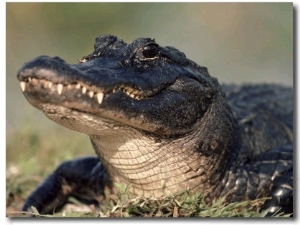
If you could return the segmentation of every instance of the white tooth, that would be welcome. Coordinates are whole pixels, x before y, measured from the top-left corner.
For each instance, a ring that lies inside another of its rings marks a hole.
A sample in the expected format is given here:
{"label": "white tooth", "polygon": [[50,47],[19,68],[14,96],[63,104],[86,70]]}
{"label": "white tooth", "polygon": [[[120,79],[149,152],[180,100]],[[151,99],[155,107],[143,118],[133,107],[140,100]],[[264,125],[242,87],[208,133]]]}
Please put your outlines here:
{"label": "white tooth", "polygon": [[96,97],[97,96],[98,103],[101,104],[103,100],[104,94],[100,92],[101,93],[97,93]]}
{"label": "white tooth", "polygon": [[26,87],[26,83],[23,81],[21,81],[20,84],[22,91],[23,92],[24,92]]}
{"label": "white tooth", "polygon": [[32,78],[30,77],[28,77],[28,81],[31,82],[32,80]]}
{"label": "white tooth", "polygon": [[89,95],[91,99],[94,95],[94,92],[93,91],[89,91]]}
{"label": "white tooth", "polygon": [[35,84],[39,82],[39,80],[35,78],[32,78],[31,82],[35,83]]}
{"label": "white tooth", "polygon": [[63,85],[62,84],[58,84],[57,87],[58,94],[61,95],[63,89]]}
{"label": "white tooth", "polygon": [[51,88],[53,84],[54,83],[50,82],[48,84],[48,88]]}
{"label": "white tooth", "polygon": [[81,86],[82,85],[78,84],[74,87],[77,89],[79,89]]}
{"label": "white tooth", "polygon": [[41,82],[43,83],[43,87],[46,88],[47,87],[49,82],[45,80],[46,81]]}
{"label": "white tooth", "polygon": [[125,91],[125,93],[129,96],[132,94],[128,91]]}
{"label": "white tooth", "polygon": [[85,94],[87,90],[86,87],[82,87],[82,93]]}
{"label": "white tooth", "polygon": [[67,86],[68,89],[71,89],[72,87],[71,83],[70,85],[69,83]]}

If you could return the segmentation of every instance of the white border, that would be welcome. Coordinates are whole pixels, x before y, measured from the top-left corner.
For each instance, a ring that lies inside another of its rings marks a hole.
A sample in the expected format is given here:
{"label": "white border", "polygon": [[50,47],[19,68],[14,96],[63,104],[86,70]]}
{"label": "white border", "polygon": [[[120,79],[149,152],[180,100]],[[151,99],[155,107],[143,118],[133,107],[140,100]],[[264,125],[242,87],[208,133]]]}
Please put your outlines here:
{"label": "white border", "polygon": [[[55,224],[78,223],[84,222],[85,223],[101,224],[106,223],[145,223],[180,223],[184,222],[202,224],[216,224],[217,222],[228,223],[238,223],[243,222],[252,224],[275,223],[296,223],[298,219],[288,220],[277,219],[267,220],[239,220],[241,219],[233,220],[234,219],[227,220],[225,219],[221,221],[214,219],[210,220],[210,219],[203,220],[199,219],[189,219],[181,220],[183,219],[161,220],[156,219],[140,220],[141,219],[129,220],[106,220],[101,219],[85,220],[78,219],[64,220],[56,220],[58,219],[50,220],[32,219],[24,220],[12,219],[6,218],[5,195],[6,191],[4,186],[1,192],[1,224],[22,224],[39,223],[44,222],[50,224]],[[2,148],[1,155],[1,174],[3,174],[2,178],[5,178],[6,153],[6,94],[5,90],[6,85],[6,60],[6,37],[6,2],[26,2],[28,1],[17,0],[15,1],[1,1],[0,12],[2,16],[1,23],[2,36],[1,45],[1,50],[2,58],[2,62],[0,79],[1,89],[0,97],[1,117],[0,123],[1,127],[1,144]],[[298,103],[298,99],[299,93],[298,89],[299,85],[299,79],[296,79],[297,74],[298,57],[297,59],[298,44],[296,44],[297,49],[295,49],[295,58],[294,62],[297,63],[294,67],[295,71],[294,78],[295,97],[296,109],[293,113],[299,112]],[[295,131],[299,127],[298,116],[295,114],[295,129],[294,128],[295,136],[295,151],[299,151],[298,143],[298,132]],[[299,30],[298,22],[294,21],[295,25],[294,26],[295,32]],[[294,14],[298,9],[298,5],[294,2]],[[299,163],[299,152],[296,155],[295,162]],[[297,170],[296,175],[299,175],[299,166],[294,166]],[[169,1],[143,1],[146,2],[171,2]],[[299,179],[296,178],[297,186],[295,187],[299,188]],[[297,38],[294,43],[298,42],[297,33],[293,36]],[[299,209],[299,205],[297,202],[297,207],[295,207],[295,211]],[[100,2],[91,0],[87,2]],[[243,1],[231,1],[234,2],[245,2]],[[130,2],[141,2],[134,0]],[[40,2],[50,2],[41,0]],[[53,2],[62,2],[60,1],[50,1]],[[75,2],[73,1],[63,1],[66,2]],[[275,2],[273,1],[263,1],[266,2]],[[5,184],[2,180],[1,185]],[[110,3],[115,1],[106,1]],[[256,3],[261,1],[252,1]],[[188,1],[191,2],[199,2],[197,1]],[[227,2],[225,1],[216,1],[219,2]],[[283,2],[291,2],[289,1],[280,1]],[[120,2],[127,2],[121,0]],[[299,199],[299,194],[297,196]]]}

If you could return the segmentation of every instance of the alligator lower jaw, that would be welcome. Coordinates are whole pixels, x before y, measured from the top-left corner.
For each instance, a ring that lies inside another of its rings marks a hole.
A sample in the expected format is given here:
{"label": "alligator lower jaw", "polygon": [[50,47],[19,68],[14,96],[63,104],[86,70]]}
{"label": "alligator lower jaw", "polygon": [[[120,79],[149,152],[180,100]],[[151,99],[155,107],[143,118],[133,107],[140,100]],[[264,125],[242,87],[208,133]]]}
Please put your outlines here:
{"label": "alligator lower jaw", "polygon": [[115,132],[123,128],[124,129],[125,124],[120,123],[115,120],[105,118],[93,115],[93,114],[78,110],[75,110],[67,107],[51,104],[43,104],[39,106],[40,110],[44,112],[45,116],[57,123],[69,129],[88,135],[96,135],[105,137],[105,135]]}

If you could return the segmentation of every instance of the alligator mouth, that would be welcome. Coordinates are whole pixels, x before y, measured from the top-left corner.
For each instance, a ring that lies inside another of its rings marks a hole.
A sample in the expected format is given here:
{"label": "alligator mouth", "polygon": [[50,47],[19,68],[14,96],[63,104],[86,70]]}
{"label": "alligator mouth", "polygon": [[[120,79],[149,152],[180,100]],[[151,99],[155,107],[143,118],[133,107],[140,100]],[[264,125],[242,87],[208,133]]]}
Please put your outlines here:
{"label": "alligator mouth", "polygon": [[[93,115],[97,118],[101,117],[101,120],[96,119],[99,122],[114,124],[114,126],[120,126],[129,125],[145,131],[154,132],[159,131],[163,133],[170,133],[162,126],[152,124],[145,118],[146,114],[143,115],[138,113],[137,104],[140,103],[141,108],[146,108],[150,105],[153,105],[156,100],[152,101],[152,97],[159,96],[164,89],[152,91],[146,91],[146,93],[122,84],[111,87],[102,88],[85,84],[81,81],[70,81],[64,80],[63,83],[55,82],[52,80],[57,80],[56,78],[49,80],[32,76],[20,76],[20,86],[22,91],[30,103],[44,112],[47,117],[59,123],[61,122],[59,118],[62,118],[66,119],[74,113],[73,117],[79,115],[85,119],[89,118],[95,121]],[[74,128],[72,126],[68,128],[82,132],[80,127]],[[66,112],[63,108],[68,109]]]}
{"label": "alligator mouth", "polygon": [[32,77],[28,77],[20,82],[22,93],[33,88],[37,88],[44,89],[44,91],[53,92],[57,91],[55,92],[60,96],[68,92],[76,90],[84,96],[88,96],[91,100],[96,102],[100,105],[103,101],[103,99],[111,94],[118,92],[122,92],[132,99],[137,100],[141,100],[149,97],[155,93],[145,95],[145,93],[128,86],[122,85],[117,86],[112,88],[99,88],[78,82],[74,82],[66,84],[67,83],[55,83],[49,80],[44,79],[40,79]]}

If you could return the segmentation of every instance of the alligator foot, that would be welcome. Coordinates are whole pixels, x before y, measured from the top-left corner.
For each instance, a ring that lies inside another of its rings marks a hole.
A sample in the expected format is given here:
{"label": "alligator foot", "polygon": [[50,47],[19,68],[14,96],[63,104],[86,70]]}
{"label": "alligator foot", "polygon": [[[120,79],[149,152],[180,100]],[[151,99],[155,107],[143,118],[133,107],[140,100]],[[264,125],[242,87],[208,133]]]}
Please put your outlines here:
{"label": "alligator foot", "polygon": [[34,206],[40,214],[51,214],[61,209],[66,202],[69,196],[73,196],[86,202],[101,202],[104,197],[104,191],[106,186],[111,187],[110,182],[105,169],[104,168],[97,157],[87,157],[64,162],[32,193],[26,201],[21,211],[27,211],[32,212],[31,206]]}

